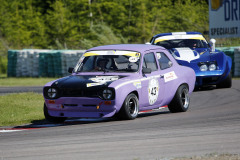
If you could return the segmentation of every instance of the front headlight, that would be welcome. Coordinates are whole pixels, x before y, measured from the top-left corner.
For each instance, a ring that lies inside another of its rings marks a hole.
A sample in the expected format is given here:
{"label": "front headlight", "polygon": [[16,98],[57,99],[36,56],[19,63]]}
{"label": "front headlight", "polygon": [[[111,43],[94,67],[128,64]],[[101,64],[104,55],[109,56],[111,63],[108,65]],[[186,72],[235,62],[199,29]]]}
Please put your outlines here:
{"label": "front headlight", "polygon": [[202,64],[200,67],[200,70],[203,71],[207,71],[208,69],[207,65],[206,64]]}
{"label": "front headlight", "polygon": [[113,95],[113,91],[109,89],[104,89],[102,95],[103,93],[102,97],[103,95],[103,98],[107,100],[112,99]]}
{"label": "front headlight", "polygon": [[54,88],[49,88],[47,92],[48,97],[51,98],[56,98],[57,96],[57,90]]}
{"label": "front headlight", "polygon": [[216,70],[216,68],[217,68],[215,64],[210,64],[209,67],[210,72],[211,71]]}

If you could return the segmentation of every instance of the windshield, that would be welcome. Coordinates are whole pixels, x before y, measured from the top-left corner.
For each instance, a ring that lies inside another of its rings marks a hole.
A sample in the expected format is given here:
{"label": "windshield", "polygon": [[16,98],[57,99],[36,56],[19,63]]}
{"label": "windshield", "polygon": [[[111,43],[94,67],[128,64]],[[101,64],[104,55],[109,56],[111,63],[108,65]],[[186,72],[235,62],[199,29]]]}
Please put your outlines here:
{"label": "windshield", "polygon": [[181,48],[185,47],[194,48],[208,48],[207,43],[202,40],[190,39],[175,39],[173,40],[168,40],[157,42],[156,45],[158,45],[162,46],[167,49],[176,48]]}
{"label": "windshield", "polygon": [[202,35],[198,34],[182,34],[184,35],[172,34],[174,35],[161,36],[156,38],[156,39],[151,43],[157,45],[162,46],[167,49],[176,48],[182,48],[187,47],[195,49],[196,48],[208,48],[208,44],[206,40]]}
{"label": "windshield", "polygon": [[137,72],[139,68],[140,54],[141,53],[130,51],[112,51],[107,50],[105,51],[93,51],[87,52],[80,58],[79,62],[75,68],[75,72]]}

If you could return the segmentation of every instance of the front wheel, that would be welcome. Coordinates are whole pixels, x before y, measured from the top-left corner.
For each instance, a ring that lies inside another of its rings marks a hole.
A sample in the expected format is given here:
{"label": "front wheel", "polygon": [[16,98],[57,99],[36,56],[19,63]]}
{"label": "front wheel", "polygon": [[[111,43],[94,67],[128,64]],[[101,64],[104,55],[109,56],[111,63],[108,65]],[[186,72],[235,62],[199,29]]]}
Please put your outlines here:
{"label": "front wheel", "polygon": [[139,104],[137,96],[134,94],[132,93],[128,95],[125,100],[118,114],[117,113],[117,118],[129,120],[132,120],[136,118],[138,114],[139,110]]}
{"label": "front wheel", "polygon": [[168,107],[170,111],[170,112],[174,113],[179,112],[186,112],[188,110],[190,102],[189,93],[188,87],[185,85],[181,85],[177,90],[174,97],[168,106]]}
{"label": "front wheel", "polygon": [[48,109],[45,103],[44,104],[44,115],[46,120],[50,122],[57,123],[62,123],[68,118],[64,117],[54,117],[50,115],[49,116]]}
{"label": "front wheel", "polygon": [[226,79],[221,82],[215,86],[218,88],[231,88],[232,84],[232,77],[231,73],[229,73]]}

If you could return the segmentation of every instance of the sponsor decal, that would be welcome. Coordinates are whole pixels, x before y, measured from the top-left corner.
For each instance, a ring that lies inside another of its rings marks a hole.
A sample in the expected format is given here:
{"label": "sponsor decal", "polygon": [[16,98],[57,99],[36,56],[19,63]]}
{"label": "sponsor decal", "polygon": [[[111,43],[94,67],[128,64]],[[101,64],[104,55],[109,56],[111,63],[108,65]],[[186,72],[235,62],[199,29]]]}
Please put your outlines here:
{"label": "sponsor decal", "polygon": [[177,79],[177,77],[174,71],[170,72],[169,72],[165,74],[164,75],[164,81],[167,82],[172,80]]}
{"label": "sponsor decal", "polygon": [[93,78],[90,78],[91,81],[99,83],[104,83],[117,80],[120,78],[117,76],[97,76]]}
{"label": "sponsor decal", "polygon": [[223,38],[240,37],[240,24],[239,26],[240,20],[240,1],[238,0],[209,0],[209,34],[210,38]]}
{"label": "sponsor decal", "polygon": [[159,87],[158,80],[156,79],[150,79],[149,81],[148,92],[149,104],[152,105],[156,102],[158,97],[159,91]]}
{"label": "sponsor decal", "polygon": [[135,81],[137,82],[133,82],[133,84],[137,89],[142,88],[141,83],[141,81]]}
{"label": "sponsor decal", "polygon": [[157,59],[161,59],[161,53],[156,53],[157,57]]}
{"label": "sponsor decal", "polygon": [[129,62],[133,62],[133,63],[137,62],[139,58],[137,57],[129,57]]}
{"label": "sponsor decal", "polygon": [[91,87],[101,85],[104,83],[87,83],[87,87]]}
{"label": "sponsor decal", "polygon": [[96,83],[87,83],[87,87],[91,87],[101,85],[105,84],[103,83],[114,81],[119,79],[119,77],[117,76],[97,76],[93,78],[88,79],[94,82]]}

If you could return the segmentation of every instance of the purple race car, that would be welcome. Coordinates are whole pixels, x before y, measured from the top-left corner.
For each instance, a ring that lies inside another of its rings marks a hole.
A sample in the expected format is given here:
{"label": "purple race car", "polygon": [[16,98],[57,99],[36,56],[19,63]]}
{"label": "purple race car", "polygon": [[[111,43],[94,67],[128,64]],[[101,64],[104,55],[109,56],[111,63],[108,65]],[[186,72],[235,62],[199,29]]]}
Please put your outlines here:
{"label": "purple race car", "polygon": [[75,68],[69,68],[71,75],[48,83],[44,86],[43,91],[45,101],[44,106],[44,115],[47,120],[53,122],[63,122],[67,117],[96,118],[111,117],[115,116],[122,119],[135,119],[140,111],[155,109],[168,104],[170,112],[185,112],[189,107],[189,94],[193,91],[195,82],[195,73],[191,68],[179,65],[169,52],[164,47],[141,44],[123,44],[121,45],[111,45],[92,48],[86,51],[80,59]]}

